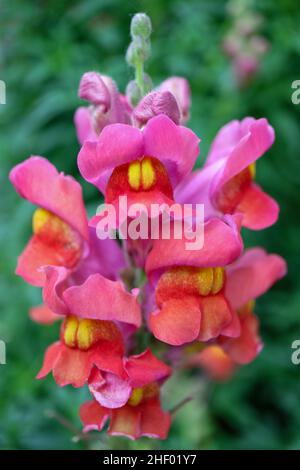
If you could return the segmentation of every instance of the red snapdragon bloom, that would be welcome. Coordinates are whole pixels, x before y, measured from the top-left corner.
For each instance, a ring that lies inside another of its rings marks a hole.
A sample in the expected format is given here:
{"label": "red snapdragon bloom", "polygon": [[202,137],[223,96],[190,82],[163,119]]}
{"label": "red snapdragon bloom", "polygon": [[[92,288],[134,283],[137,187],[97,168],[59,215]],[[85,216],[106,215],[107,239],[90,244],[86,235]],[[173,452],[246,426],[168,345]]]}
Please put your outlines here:
{"label": "red snapdragon bloom", "polygon": [[136,439],[142,436],[162,439],[166,438],[169,430],[171,418],[169,413],[162,411],[160,401],[160,386],[171,375],[171,369],[155,357],[148,348],[144,353],[124,359],[124,365],[127,375],[127,379],[120,381],[119,377],[100,373],[95,370],[89,381],[90,389],[94,396],[94,400],[83,404],[80,409],[80,416],[84,426],[84,431],[101,430],[109,418],[110,424],[108,431],[109,435],[124,435],[132,439]]}
{"label": "red snapdragon bloom", "polygon": [[111,281],[98,274],[93,274],[81,285],[64,288],[60,281],[60,274],[65,268],[47,267],[47,276],[49,280],[48,288],[55,292],[52,304],[57,306],[57,311],[66,316],[62,325],[60,340],[49,347],[45,355],[43,366],[37,377],[42,378],[52,371],[55,380],[61,386],[71,384],[75,387],[81,387],[86,383],[94,366],[101,370],[113,372],[118,375],[123,376],[123,365],[122,361],[124,354],[123,328],[133,330],[139,327],[141,323],[140,307],[135,296],[126,292],[121,282]]}
{"label": "red snapdragon bloom", "polygon": [[227,273],[226,295],[233,308],[237,310],[241,326],[241,332],[239,336],[235,338],[229,338],[222,336],[218,338],[216,343],[207,346],[195,354],[191,355],[187,362],[191,365],[197,365],[203,367],[211,377],[217,380],[226,380],[231,376],[235,368],[239,365],[243,365],[252,362],[262,349],[263,345],[262,341],[259,335],[259,321],[257,317],[253,312],[254,304],[254,300],[268,291],[275,282],[283,277],[286,273],[286,263],[280,256],[272,254],[267,254],[262,248],[254,248],[248,250],[235,262],[226,269]]}
{"label": "red snapdragon bloom", "polygon": [[227,223],[218,219],[212,219],[204,225],[204,246],[198,250],[186,250],[186,238],[153,241],[153,248],[148,256],[146,263],[146,272],[155,288],[155,298],[157,309],[150,313],[149,320],[149,325],[155,337],[171,345],[179,345],[197,340],[202,341],[207,341],[222,334],[230,336],[239,336],[240,328],[238,317],[228,302],[225,295],[225,288],[226,282],[225,267],[238,257],[242,249],[242,242],[237,228],[232,220]]}

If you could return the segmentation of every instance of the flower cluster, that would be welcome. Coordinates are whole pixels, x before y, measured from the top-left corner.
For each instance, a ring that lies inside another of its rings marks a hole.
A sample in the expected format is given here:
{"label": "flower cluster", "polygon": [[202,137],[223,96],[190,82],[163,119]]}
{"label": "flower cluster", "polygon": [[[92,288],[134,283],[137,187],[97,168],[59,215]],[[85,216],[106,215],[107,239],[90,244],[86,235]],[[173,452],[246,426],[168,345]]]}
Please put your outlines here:
{"label": "flower cluster", "polygon": [[[278,204],[255,183],[255,162],[266,153],[274,141],[274,132],[266,119],[247,118],[226,124],[216,136],[203,168],[193,171],[199,152],[199,139],[185,124],[189,116],[190,94],[188,83],[184,78],[172,77],[144,96],[135,105],[130,97],[121,95],[112,79],[95,72],[88,72],[81,78],[79,96],[89,102],[88,107],[80,107],[75,114],[76,130],[81,147],[78,157],[78,167],[84,179],[98,188],[106,203],[116,207],[121,196],[126,196],[129,204],[142,204],[148,208],[153,204],[204,204],[203,246],[196,250],[188,250],[184,233],[180,239],[170,230],[169,237],[157,236],[134,240],[99,239],[96,232],[99,214],[88,220],[80,185],[71,177],[59,172],[47,159],[34,155],[11,170],[10,179],[17,192],[37,207],[33,215],[32,236],[18,260],[16,273],[29,283],[42,288],[44,305],[32,308],[30,315],[34,321],[46,324],[61,322],[59,339],[46,350],[43,365],[37,377],[41,379],[51,372],[58,386],[88,387],[92,400],[81,405],[80,416],[85,430],[101,430],[109,420],[108,432],[112,435],[125,435],[134,439],[144,436],[167,438],[172,414],[162,409],[160,400],[161,388],[174,370],[198,367],[213,379],[222,380],[229,378],[238,366],[251,362],[263,348],[259,333],[259,322],[254,312],[254,301],[287,272],[284,260],[275,254],[268,254],[261,248],[243,249],[241,227],[258,230],[271,226],[278,219]],[[133,44],[131,52],[139,73],[134,84],[142,95],[144,77],[140,73],[141,44],[148,44],[151,27],[146,16],[141,14],[132,26]],[[175,217],[171,222],[171,227],[184,221]]]}

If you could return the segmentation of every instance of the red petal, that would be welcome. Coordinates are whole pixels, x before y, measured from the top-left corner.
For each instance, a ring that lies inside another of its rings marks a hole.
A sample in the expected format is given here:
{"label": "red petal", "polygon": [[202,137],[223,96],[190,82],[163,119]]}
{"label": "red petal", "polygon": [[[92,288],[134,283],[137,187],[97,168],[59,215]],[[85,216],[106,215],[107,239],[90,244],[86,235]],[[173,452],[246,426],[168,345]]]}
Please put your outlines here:
{"label": "red petal", "polygon": [[57,342],[48,347],[48,348],[45,353],[44,358],[42,369],[39,372],[37,376],[38,379],[44,378],[47,375],[52,371],[60,356],[60,354],[62,346],[61,342]]}
{"label": "red petal", "polygon": [[41,324],[52,324],[62,318],[61,316],[56,314],[45,305],[40,305],[30,309],[29,314],[30,318],[35,322]]}
{"label": "red petal", "polygon": [[262,191],[257,185],[251,184],[245,192],[243,197],[236,209],[237,212],[241,212],[244,216],[242,222],[243,226],[253,230],[260,230],[268,227],[272,225],[277,221],[279,212],[279,207],[276,201],[267,194]]}
{"label": "red petal", "polygon": [[108,434],[113,435],[123,435],[128,437],[134,440],[139,438],[141,434],[140,423],[141,425],[141,414],[140,407],[134,407],[127,405],[118,409],[112,410],[111,415],[111,420],[108,432]]}
{"label": "red petal", "polygon": [[81,351],[77,349],[71,349],[66,346],[62,345],[60,355],[56,363],[53,368],[53,376],[56,382],[60,386],[65,386],[69,384],[76,388],[82,387],[87,381],[91,371],[92,366],[91,355],[90,351]]}
{"label": "red petal", "polygon": [[141,405],[141,435],[153,438],[165,439],[167,438],[171,422],[171,417],[170,413],[165,412],[161,409],[160,400],[157,398],[153,398],[155,399],[148,400]]}
{"label": "red petal", "polygon": [[218,294],[213,296],[201,297],[200,300],[200,306],[202,315],[200,333],[198,337],[199,341],[207,341],[220,335],[223,329],[231,322],[232,318],[232,313],[230,308],[226,300],[222,294]]}
{"label": "red petal", "polygon": [[156,338],[171,345],[181,345],[185,343],[191,342],[199,336],[201,315],[199,304],[199,300],[195,297],[186,297],[182,299],[171,299],[163,303],[161,309],[151,314],[149,322],[151,330]]}
{"label": "red petal", "polygon": [[146,351],[139,355],[128,357],[130,358],[126,360],[125,365],[126,370],[130,378],[130,383],[133,388],[142,387],[147,384],[155,382],[164,380],[171,375],[171,368],[156,358],[148,348]]}
{"label": "red petal", "polygon": [[80,418],[84,426],[84,433],[92,430],[102,430],[109,416],[110,410],[107,409],[98,404],[94,399],[93,401],[89,401],[82,404],[79,411]]}

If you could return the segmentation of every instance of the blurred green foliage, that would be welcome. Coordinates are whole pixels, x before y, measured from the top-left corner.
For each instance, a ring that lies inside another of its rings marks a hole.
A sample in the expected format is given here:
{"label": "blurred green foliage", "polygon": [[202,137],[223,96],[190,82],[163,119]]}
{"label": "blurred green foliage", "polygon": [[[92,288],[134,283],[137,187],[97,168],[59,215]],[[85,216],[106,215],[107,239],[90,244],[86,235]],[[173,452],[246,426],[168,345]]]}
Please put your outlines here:
{"label": "blurred green foliage", "polygon": [[[125,1],[119,0],[42,0],[31,2],[14,0],[0,3],[0,78],[7,83],[7,105],[0,105],[1,151],[0,182],[1,191],[0,324],[0,338],[7,342],[7,366],[0,366],[0,447],[26,449],[75,449],[87,447],[85,442],[74,443],[71,431],[46,415],[53,409],[79,428],[78,407],[86,397],[86,391],[58,388],[50,377],[41,383],[33,378],[40,367],[45,347],[57,338],[58,326],[42,327],[31,323],[27,314],[29,307],[40,302],[40,291],[28,286],[13,274],[17,258],[31,232],[30,221],[33,208],[15,194],[7,179],[10,168],[31,154],[45,155],[61,170],[79,177],[75,162],[78,149],[73,122],[74,111],[79,104],[77,89],[80,78],[85,71],[96,70],[113,76],[123,91],[132,73],[124,62],[124,52],[129,40],[129,26],[131,15],[138,11],[145,11],[151,16],[153,24],[152,56],[147,67],[156,85],[169,75],[185,75],[191,83],[193,102],[190,127],[202,137],[201,162],[205,157],[211,141],[218,128],[229,120],[246,116],[267,117],[276,130],[276,142],[266,157],[258,163],[258,182],[279,201],[281,208],[280,222],[276,226],[258,233],[245,232],[246,245],[260,245],[285,257],[289,264],[289,275],[257,302],[256,310],[260,317],[265,348],[254,363],[240,370],[228,384],[212,386],[208,397],[204,392],[177,414],[168,440],[162,443],[145,439],[134,444],[124,439],[108,439],[103,436],[89,445],[98,448],[164,448],[168,449],[239,448],[300,448],[300,368],[291,363],[291,342],[300,337],[300,266],[299,243],[300,184],[299,117],[300,106],[291,104],[291,82],[299,78],[300,38],[299,34],[300,10],[295,0],[257,0],[250,3],[266,18],[261,30],[272,46],[263,60],[261,71],[249,88],[243,91],[236,90],[229,62],[221,52],[220,43],[229,26],[225,0],[181,0]],[[165,406],[170,407],[197,387],[198,376],[187,376],[178,381],[175,377],[167,389]],[[90,208],[95,207],[99,197],[95,188],[84,184],[85,196]]]}

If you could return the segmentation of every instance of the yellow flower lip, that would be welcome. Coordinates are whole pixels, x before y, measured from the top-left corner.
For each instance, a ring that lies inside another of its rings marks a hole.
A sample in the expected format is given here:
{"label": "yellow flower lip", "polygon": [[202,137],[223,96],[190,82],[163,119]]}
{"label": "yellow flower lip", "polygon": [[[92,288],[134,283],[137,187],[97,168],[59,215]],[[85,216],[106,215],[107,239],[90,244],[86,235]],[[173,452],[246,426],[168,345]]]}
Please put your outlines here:
{"label": "yellow flower lip", "polygon": [[155,185],[156,179],[156,175],[154,167],[152,161],[150,157],[145,157],[141,160],[137,160],[131,163],[128,168],[128,180],[129,184],[132,189],[137,191],[142,190],[149,190]]}
{"label": "yellow flower lip", "polygon": [[118,330],[112,321],[99,320],[95,320],[83,318],[79,318],[73,315],[68,315],[63,323],[62,332],[62,338],[66,346],[73,348],[77,348],[83,351],[86,351],[96,344],[99,340],[111,341],[115,339],[117,340],[119,336]]}

